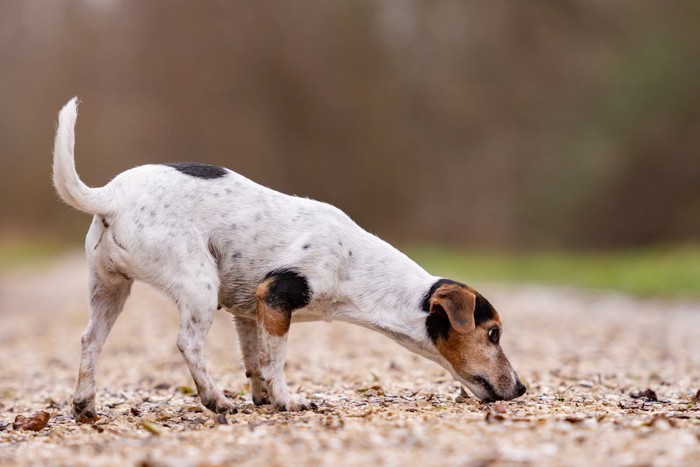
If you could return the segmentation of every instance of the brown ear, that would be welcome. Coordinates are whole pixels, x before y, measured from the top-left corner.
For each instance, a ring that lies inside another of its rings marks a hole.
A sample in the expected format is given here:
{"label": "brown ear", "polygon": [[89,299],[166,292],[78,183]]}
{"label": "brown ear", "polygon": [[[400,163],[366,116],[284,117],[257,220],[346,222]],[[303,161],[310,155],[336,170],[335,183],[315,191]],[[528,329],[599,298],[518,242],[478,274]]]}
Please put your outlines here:
{"label": "brown ear", "polygon": [[430,313],[437,313],[443,311],[447,316],[452,327],[458,332],[463,334],[472,331],[475,327],[474,316],[476,295],[465,288],[454,284],[446,284],[439,287],[433,294],[430,300]]}

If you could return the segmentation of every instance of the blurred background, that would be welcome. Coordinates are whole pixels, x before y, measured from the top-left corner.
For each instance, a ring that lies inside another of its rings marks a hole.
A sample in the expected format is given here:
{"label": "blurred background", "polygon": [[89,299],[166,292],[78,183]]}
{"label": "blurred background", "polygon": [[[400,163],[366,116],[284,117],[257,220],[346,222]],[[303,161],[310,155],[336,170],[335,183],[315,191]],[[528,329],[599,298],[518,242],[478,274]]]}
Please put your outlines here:
{"label": "blurred background", "polygon": [[649,293],[656,286],[673,293],[700,293],[700,99],[700,3],[691,0],[662,2],[641,0],[434,1],[387,0],[355,1],[0,0],[0,246],[0,260],[80,243],[91,219],[61,204],[49,183],[55,114],[72,95],[81,96],[76,152],[78,170],[88,185],[99,186],[134,164],[194,160],[222,165],[280,191],[327,201],[346,211],[362,226],[407,249],[418,259],[445,271],[456,271],[486,279],[539,279],[595,285],[614,282]]}

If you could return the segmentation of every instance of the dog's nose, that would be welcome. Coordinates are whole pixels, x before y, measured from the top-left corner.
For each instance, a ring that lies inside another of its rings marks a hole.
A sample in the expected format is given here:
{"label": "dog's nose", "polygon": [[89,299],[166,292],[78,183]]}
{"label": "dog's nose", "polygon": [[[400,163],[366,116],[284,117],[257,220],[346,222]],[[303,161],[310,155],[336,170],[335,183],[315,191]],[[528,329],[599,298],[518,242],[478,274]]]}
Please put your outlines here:
{"label": "dog's nose", "polygon": [[522,383],[519,378],[517,381],[516,390],[519,397],[526,393],[527,389]]}

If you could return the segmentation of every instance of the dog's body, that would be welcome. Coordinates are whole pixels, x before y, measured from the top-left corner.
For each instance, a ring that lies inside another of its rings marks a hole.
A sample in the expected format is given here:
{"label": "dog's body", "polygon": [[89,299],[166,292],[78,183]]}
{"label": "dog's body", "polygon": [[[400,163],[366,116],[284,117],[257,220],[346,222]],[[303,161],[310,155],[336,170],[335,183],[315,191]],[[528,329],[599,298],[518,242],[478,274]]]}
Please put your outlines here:
{"label": "dog's body", "polygon": [[73,207],[95,215],[85,242],[90,271],[90,321],[83,335],[80,371],[74,399],[74,414],[79,421],[95,419],[95,367],[100,350],[129,293],[134,279],[149,283],[172,297],[178,306],[181,320],[177,343],[189,367],[204,405],[216,412],[236,411],[211,380],[204,363],[204,340],[218,307],[233,313],[255,404],[271,402],[284,411],[308,408],[308,402],[288,392],[283,373],[290,321],[341,320],[379,331],[412,350],[442,365],[481,399],[514,398],[525,391],[497,343],[501,320],[490,304],[471,288],[430,275],[395,248],[359,227],[339,209],[324,203],[283,194],[259,185],[227,169],[201,164],[142,165],[122,173],[103,188],[87,188],[75,172],[73,149],[77,103],[74,98],[60,112],[54,152],[54,183],[61,197]]}

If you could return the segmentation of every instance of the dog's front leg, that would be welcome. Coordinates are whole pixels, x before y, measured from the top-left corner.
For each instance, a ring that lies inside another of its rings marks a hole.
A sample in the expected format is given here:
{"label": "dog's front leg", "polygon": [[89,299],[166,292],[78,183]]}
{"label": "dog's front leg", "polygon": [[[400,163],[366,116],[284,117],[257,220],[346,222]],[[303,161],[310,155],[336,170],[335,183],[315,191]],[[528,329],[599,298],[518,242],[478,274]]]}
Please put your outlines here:
{"label": "dog's front leg", "polygon": [[237,331],[247,377],[250,381],[251,390],[253,403],[258,406],[270,403],[267,386],[261,381],[260,366],[260,349],[259,338],[256,320],[237,316],[234,319]]}
{"label": "dog's front leg", "polygon": [[270,401],[280,411],[295,411],[306,410],[312,405],[300,395],[291,395],[287,387],[284,372],[288,332],[291,321],[291,314],[266,303],[264,294],[259,290],[257,296],[257,309],[258,319],[257,324],[259,340],[259,361],[260,375],[263,383],[267,385]]}

